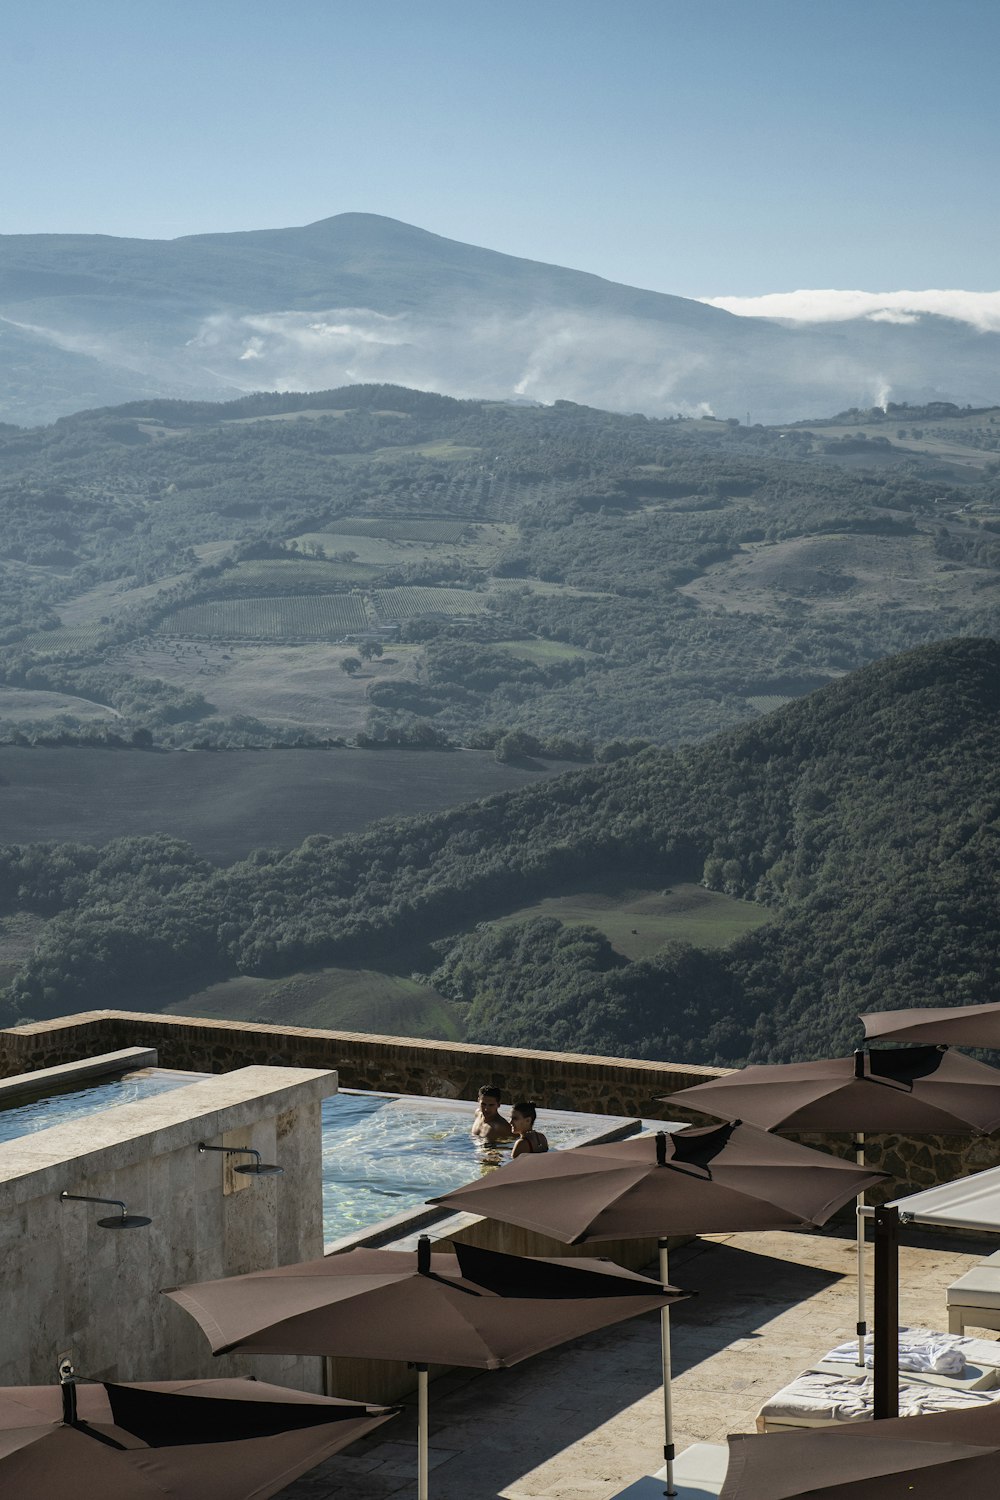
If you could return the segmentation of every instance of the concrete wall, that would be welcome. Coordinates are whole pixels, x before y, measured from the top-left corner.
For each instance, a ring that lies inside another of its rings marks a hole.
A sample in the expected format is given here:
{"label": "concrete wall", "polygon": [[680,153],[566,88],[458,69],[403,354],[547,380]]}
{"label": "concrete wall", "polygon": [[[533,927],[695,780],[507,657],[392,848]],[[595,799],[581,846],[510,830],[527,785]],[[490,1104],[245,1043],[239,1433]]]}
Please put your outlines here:
{"label": "concrete wall", "polygon": [[[210,1356],[205,1338],[189,1316],[160,1294],[160,1288],[318,1257],[323,1251],[320,1104],[337,1087],[335,1073],[250,1066],[0,1145],[0,1385],[51,1382],[59,1354],[69,1352],[80,1374],[128,1380],[249,1373],[306,1389],[320,1389],[319,1360]],[[256,1179],[232,1173],[223,1155],[197,1151],[200,1142],[249,1146],[285,1168],[283,1174]],[[99,1227],[98,1219],[117,1210],[87,1203],[60,1201],[60,1191],[124,1200],[131,1212],[152,1217],[150,1226],[116,1230]]]}

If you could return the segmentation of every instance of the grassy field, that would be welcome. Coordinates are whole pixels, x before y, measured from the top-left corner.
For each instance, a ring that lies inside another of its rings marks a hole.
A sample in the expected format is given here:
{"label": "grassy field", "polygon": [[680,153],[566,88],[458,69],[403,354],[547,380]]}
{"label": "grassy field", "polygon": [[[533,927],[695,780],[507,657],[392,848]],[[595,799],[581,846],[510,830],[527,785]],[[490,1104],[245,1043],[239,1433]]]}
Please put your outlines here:
{"label": "grassy field", "polygon": [[397,541],[419,541],[433,543],[454,543],[460,541],[471,526],[471,522],[432,518],[394,517],[372,517],[344,518],[330,525],[330,532],[335,535],[347,534],[353,537],[374,537]]}
{"label": "grassy field", "polygon": [[289,544],[294,542],[301,547],[312,544],[321,546],[329,556],[344,552],[354,552],[358,561],[343,565],[357,569],[360,565],[369,574],[389,566],[417,562],[441,557],[445,551],[439,543],[394,540],[365,533],[323,531],[303,533],[289,539]]}
{"label": "grassy field", "polygon": [[524,592],[551,597],[606,599],[614,596],[596,590],[579,588],[570,585],[533,579],[501,577],[492,579],[490,586],[493,591],[499,594],[507,592]]}
{"label": "grassy field", "polygon": [[375,568],[428,560],[453,561],[473,567],[491,568],[499,556],[516,538],[516,528],[507,523],[489,522],[466,523],[423,519],[386,518],[383,522],[367,518],[338,521],[324,531],[302,533],[288,540],[301,546],[318,545],[329,555],[348,551],[356,554],[359,562],[346,565],[355,568],[362,563]]}
{"label": "grassy field", "polygon": [[461,1041],[465,1032],[459,1008],[430,988],[407,977],[366,969],[329,968],[309,973],[300,973],[276,980],[243,977],[220,983],[165,1006],[165,1013],[228,1020],[256,1020],[270,1023],[453,1041]]}
{"label": "grassy field", "polygon": [[923,531],[901,536],[865,535],[846,533],[800,538],[774,543],[747,543],[728,560],[711,566],[679,590],[707,610],[755,614],[779,612],[791,598],[804,602],[817,616],[851,614],[892,606],[909,609],[986,606],[1000,602],[1000,585],[995,571],[967,565],[959,569],[935,553],[934,539]]}
{"label": "grassy field", "polygon": [[412,445],[396,445],[380,448],[368,455],[358,455],[384,462],[391,462],[403,457],[416,456],[439,460],[465,460],[478,457],[482,451],[478,448],[459,444],[449,438]]}
{"label": "grassy field", "polygon": [[235,640],[338,639],[349,633],[364,631],[369,623],[363,598],[357,594],[339,594],[237,599],[202,602],[179,609],[162,620],[157,628],[158,634]]}
{"label": "grassy field", "polygon": [[[897,420],[840,424],[828,423],[816,424],[813,429],[824,442],[846,437],[853,438],[864,432],[866,438],[889,438],[897,460],[908,453],[936,458],[976,470],[982,470],[1000,452],[1000,407],[991,411],[936,419],[903,412],[899,412]],[[991,427],[997,431],[997,451],[979,448],[963,440],[966,432]],[[862,453],[861,459],[870,459],[869,455]],[[904,437],[897,436],[900,431],[906,432]]]}
{"label": "grassy field", "polygon": [[591,925],[604,932],[616,950],[630,959],[648,958],[670,940],[681,940],[702,948],[721,947],[770,920],[773,915],[764,908],[689,884],[682,884],[665,891],[633,890],[576,893],[546,899],[512,912],[499,919],[503,925],[536,917],[554,917],[567,925]]}
{"label": "grassy field", "polygon": [[774,695],[749,695],[746,700],[748,704],[762,714],[771,713],[793,700],[787,696],[772,694]]}
{"label": "grassy field", "polygon": [[[73,598],[59,606],[59,617],[65,627],[76,627],[97,623],[103,615],[113,619],[122,610],[147,603],[163,592],[181,583],[188,577],[189,573],[176,573],[149,584],[128,588],[121,579],[112,580]],[[232,543],[224,543],[225,550],[230,550]]]}
{"label": "grassy field", "polygon": [[110,659],[114,667],[141,677],[157,678],[183,689],[202,693],[220,715],[249,715],[270,726],[306,730],[328,737],[352,738],[365,726],[369,706],[366,695],[371,683],[412,676],[422,653],[422,647],[395,644],[351,677],[339,669],[343,658],[356,655],[356,646],[325,643],[287,644],[195,641],[168,637],[148,637],[119,649]]}
{"label": "grassy field", "polygon": [[119,712],[109,706],[87,699],[67,694],[0,686],[0,722],[9,723],[63,720],[82,723],[110,722],[120,718]]}
{"label": "grassy field", "polygon": [[375,575],[379,570],[360,560],[349,563],[344,563],[303,557],[291,558],[249,559],[224,572],[219,581],[222,587],[248,584],[262,589],[272,588],[293,591],[299,588],[310,589],[338,583],[363,582]]}
{"label": "grassy field", "polygon": [[360,831],[377,819],[435,812],[530,783],[566,769],[565,763],[549,763],[537,769],[498,764],[490,752],[447,752],[392,750],[269,750],[253,752],[151,752],[64,747],[34,749],[0,745],[0,820],[5,842],[74,841],[99,845],[120,837],[161,832],[189,841],[205,858],[222,865],[237,860],[256,847],[294,848],[311,834],[343,835]]}
{"label": "grassy field", "polygon": [[554,662],[582,658],[595,660],[594,653],[567,643],[544,639],[530,639],[496,642],[493,649],[504,651],[512,656],[543,665]]}

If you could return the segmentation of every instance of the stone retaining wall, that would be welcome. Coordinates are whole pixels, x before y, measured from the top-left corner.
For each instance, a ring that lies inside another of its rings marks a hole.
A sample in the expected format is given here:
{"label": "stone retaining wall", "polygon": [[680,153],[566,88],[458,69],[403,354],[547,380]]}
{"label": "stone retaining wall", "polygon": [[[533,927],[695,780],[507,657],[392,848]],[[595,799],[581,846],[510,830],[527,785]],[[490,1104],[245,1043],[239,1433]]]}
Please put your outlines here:
{"label": "stone retaining wall", "polygon": [[[866,1201],[876,1204],[1000,1165],[1000,1136],[989,1137],[968,1133],[954,1136],[933,1135],[911,1136],[896,1134],[870,1135],[865,1139],[865,1162],[869,1167],[890,1173],[889,1181],[868,1191]],[[834,1152],[846,1158],[854,1159],[853,1137],[845,1135],[781,1132],[805,1145]]]}
{"label": "stone retaining wall", "polygon": [[108,1010],[79,1014],[0,1031],[0,1076],[9,1076],[128,1046],[155,1047],[162,1067],[221,1073],[249,1065],[296,1066],[337,1070],[341,1087],[473,1100],[482,1084],[499,1084],[507,1102],[526,1096],[545,1108],[658,1119],[671,1118],[658,1097],[717,1077],[730,1070],[508,1048],[469,1047],[460,1044],[356,1033]]}
{"label": "stone retaining wall", "polygon": [[[472,1100],[483,1083],[499,1084],[508,1103],[518,1097],[533,1098],[542,1107],[655,1119],[689,1119],[708,1124],[707,1117],[657,1102],[661,1097],[733,1070],[521,1049],[472,1047],[461,1044],[335,1031],[107,1010],[78,1014],[0,1032],[0,1078],[120,1048],[140,1046],[157,1049],[161,1066],[220,1073],[255,1064],[336,1069],[343,1087]],[[1000,1164],[1000,1137],[902,1135],[870,1136],[865,1157],[873,1167],[890,1172],[890,1181],[870,1194],[872,1201],[882,1201]],[[791,1138],[853,1159],[853,1141],[849,1135],[789,1134]]]}

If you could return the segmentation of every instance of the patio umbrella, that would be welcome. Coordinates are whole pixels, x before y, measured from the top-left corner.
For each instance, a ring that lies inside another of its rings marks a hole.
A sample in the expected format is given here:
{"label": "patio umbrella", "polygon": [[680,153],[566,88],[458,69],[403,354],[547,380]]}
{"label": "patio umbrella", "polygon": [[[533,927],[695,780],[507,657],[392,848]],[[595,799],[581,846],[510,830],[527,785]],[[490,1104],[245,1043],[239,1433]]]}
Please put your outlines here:
{"label": "patio umbrella", "polygon": [[72,1496],[74,1500],[263,1500],[278,1493],[300,1475],[379,1426],[393,1414],[390,1409],[314,1396],[251,1380],[231,1379],[132,1384],[67,1382],[62,1385],[0,1388],[0,1494],[12,1496]]}
{"label": "patio umbrella", "polygon": [[[857,1165],[864,1164],[864,1135],[884,1131],[947,1134],[977,1131],[988,1134],[1000,1127],[1000,1071],[964,1056],[934,1046],[891,1049],[814,1062],[749,1067],[679,1092],[660,1101],[679,1104],[713,1115],[749,1120],[766,1129],[841,1131],[854,1134]],[[864,1341],[867,1329],[864,1265],[866,1223],[859,1213],[857,1220],[858,1309],[858,1363],[864,1364]],[[863,1207],[863,1193],[858,1196],[858,1208]]]}
{"label": "patio umbrella", "polygon": [[1000,1048],[1000,1002],[950,1007],[922,1007],[864,1014],[860,1018],[864,1024],[866,1039],[883,1038],[900,1042],[926,1042],[987,1048]]}
{"label": "patio umbrella", "polygon": [[990,1133],[1000,1127],[1000,1070],[936,1046],[911,1046],[812,1062],[748,1067],[668,1096],[663,1101],[727,1118],[741,1118],[771,1131],[775,1128],[848,1132]]}
{"label": "patio umbrella", "polygon": [[678,1300],[685,1294],[605,1261],[521,1258],[456,1243],[447,1253],[432,1253],[429,1238],[421,1236],[416,1253],[362,1248],[310,1262],[167,1290],[166,1294],[196,1318],[216,1354],[238,1349],[250,1353],[328,1354],[408,1361],[418,1368],[419,1437],[418,1442],[419,1496],[427,1497],[427,1365],[434,1363],[489,1369],[503,1368],[569,1340]]}
{"label": "patio umbrella", "polygon": [[905,1496],[939,1500],[969,1500],[970,1496],[995,1494],[1000,1463],[1000,1404],[990,1404],[959,1412],[851,1423],[794,1432],[729,1437],[729,1466],[719,1500],[904,1500]]}
{"label": "patio umbrella", "polygon": [[[570,1244],[655,1235],[659,1241],[661,1282],[668,1278],[667,1236],[818,1225],[865,1187],[885,1177],[771,1135],[753,1126],[737,1123],[640,1137],[516,1160],[490,1176],[431,1201],[524,1227]],[[669,1319],[668,1307],[662,1308],[661,1319],[667,1494],[674,1494]]]}

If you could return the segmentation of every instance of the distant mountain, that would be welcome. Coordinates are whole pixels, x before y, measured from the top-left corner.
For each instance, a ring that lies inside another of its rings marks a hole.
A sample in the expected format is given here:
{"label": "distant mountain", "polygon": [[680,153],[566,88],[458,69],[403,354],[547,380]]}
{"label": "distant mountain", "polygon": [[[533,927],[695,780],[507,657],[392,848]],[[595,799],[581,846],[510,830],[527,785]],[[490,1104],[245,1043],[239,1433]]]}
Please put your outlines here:
{"label": "distant mountain", "polygon": [[383,380],[460,395],[576,401],[653,415],[706,411],[764,422],[791,420],[884,401],[947,399],[981,406],[1000,400],[1000,334],[980,333],[954,320],[927,315],[908,325],[870,321],[795,326],[735,316],[699,302],[612,283],[595,276],[463,244],[381,216],[346,213],[300,228],[191,236],[164,242],[72,235],[0,236],[0,422],[41,423],[75,410],[153,395],[209,399],[261,389],[300,390]]}

